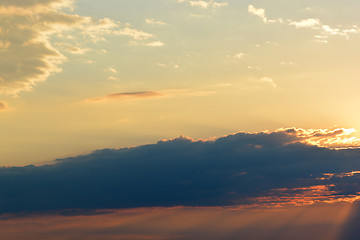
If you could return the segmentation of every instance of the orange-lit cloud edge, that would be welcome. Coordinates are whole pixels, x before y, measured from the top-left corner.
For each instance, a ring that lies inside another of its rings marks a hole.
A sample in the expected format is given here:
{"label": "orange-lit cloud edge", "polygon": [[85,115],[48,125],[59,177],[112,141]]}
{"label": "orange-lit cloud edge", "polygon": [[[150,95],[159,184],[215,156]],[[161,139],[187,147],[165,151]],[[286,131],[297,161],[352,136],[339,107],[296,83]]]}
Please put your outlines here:
{"label": "orange-lit cloud edge", "polygon": [[[242,204],[237,206],[221,207],[215,207],[217,208],[229,210],[260,210],[271,209],[276,211],[280,211],[289,207],[299,207],[320,204],[353,203],[360,200],[360,192],[355,194],[349,195],[336,194],[336,191],[331,190],[332,184],[325,184],[323,185],[316,185],[308,187],[298,188],[290,188],[274,189],[266,196],[248,199],[248,204]],[[282,133],[294,137],[294,140],[288,143],[289,144],[299,143],[337,150],[360,148],[360,139],[353,134],[357,131],[352,128],[316,129],[305,129],[293,127],[291,128],[281,128],[274,131],[246,132],[238,132],[233,135],[238,133],[255,134],[263,134]],[[324,181],[334,178],[338,178],[351,177],[360,173],[360,171],[350,171],[352,172],[336,173],[324,173],[322,178],[317,179]],[[220,137],[217,137],[209,139],[200,139],[196,140],[192,138],[182,135],[179,138],[186,139],[193,142],[200,141],[214,141]],[[166,140],[162,140],[159,142],[173,141],[177,139],[177,138]],[[262,145],[256,145],[255,148],[261,149]]]}
{"label": "orange-lit cloud edge", "polygon": [[[233,134],[243,133],[252,135],[259,134],[265,134],[280,133],[291,136],[295,139],[287,144],[299,143],[332,149],[349,149],[360,148],[360,139],[353,134],[357,131],[352,128],[345,128],[323,129],[306,129],[293,127],[291,128],[281,128],[274,131],[268,131],[268,130],[256,132],[248,132],[240,131]],[[221,137],[215,137],[208,139],[200,139],[196,140],[192,138],[183,135],[179,138],[184,138],[195,142],[198,141],[214,141]],[[177,138],[160,140],[163,141],[171,141]],[[260,148],[262,146],[256,146]]]}

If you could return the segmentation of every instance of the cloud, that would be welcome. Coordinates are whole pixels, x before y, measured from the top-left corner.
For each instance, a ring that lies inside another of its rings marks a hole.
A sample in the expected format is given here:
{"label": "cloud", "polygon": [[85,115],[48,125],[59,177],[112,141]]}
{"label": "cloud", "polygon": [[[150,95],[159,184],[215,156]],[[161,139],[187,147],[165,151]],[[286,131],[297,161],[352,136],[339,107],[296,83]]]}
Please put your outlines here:
{"label": "cloud", "polygon": [[351,38],[350,37],[350,34],[356,34],[360,32],[360,28],[356,25],[351,26],[353,27],[347,28],[342,28],[341,26],[339,27],[333,28],[327,25],[322,25],[321,28],[322,28],[322,32],[321,35],[315,36],[317,41],[322,42],[327,42],[326,39],[330,36],[334,36],[336,35],[344,37],[347,39]]}
{"label": "cloud", "polygon": [[121,30],[117,31],[114,32],[115,35],[119,35],[128,36],[134,39],[135,40],[145,40],[149,39],[153,37],[153,35],[130,27],[127,27]]}
{"label": "cloud", "polygon": [[0,101],[0,111],[7,110],[8,108],[6,102]]}
{"label": "cloud", "polygon": [[165,45],[163,42],[159,41],[155,41],[153,42],[147,43],[144,45],[151,47],[161,47]]}
{"label": "cloud", "polygon": [[305,19],[307,20],[295,21],[290,21],[289,24],[295,26],[297,28],[315,28],[320,26],[321,24],[321,23],[319,19]]}
{"label": "cloud", "polygon": [[287,61],[282,61],[281,60],[280,65],[294,65],[294,62],[290,61],[286,62]]}
{"label": "cloud", "polygon": [[256,8],[252,5],[248,5],[248,12],[254,15],[260,17],[266,24],[267,20],[267,19],[265,15],[265,9],[261,8]]}
{"label": "cloud", "polygon": [[79,55],[84,54],[91,50],[88,48],[83,48],[79,46],[74,45],[69,43],[60,42],[56,42],[54,45],[58,46],[62,48],[66,51],[72,54],[77,54]]}
{"label": "cloud", "polygon": [[162,68],[177,69],[180,67],[178,64],[172,63],[164,64],[166,63],[156,63],[156,65]]}
{"label": "cloud", "polygon": [[147,19],[144,21],[148,24],[153,25],[168,25],[164,22],[153,19]]}
{"label": "cloud", "polygon": [[[53,165],[0,168],[0,212],[38,211],[70,209],[106,209],[163,206],[232,206],[236,208],[256,206],[271,206],[275,204],[306,205],[318,202],[350,202],[359,198],[360,186],[360,161],[360,149],[350,147],[360,147],[359,139],[351,137],[352,130],[343,129],[323,130],[310,130],[294,128],[288,128],[270,132],[247,133],[242,132],[210,140],[195,140],[183,136],[169,140],[163,140],[153,144],[130,148],[98,150],[90,154],[55,161]],[[131,96],[142,97],[148,93],[113,94],[108,97],[121,98]],[[346,149],[332,149],[343,145]]]}
{"label": "cloud", "polygon": [[109,67],[103,70],[111,73],[117,73],[117,70],[116,69],[112,67]]}
{"label": "cloud", "polygon": [[218,8],[228,6],[228,3],[226,2],[217,2],[210,0],[211,1],[197,0],[178,0],[179,3],[185,2],[189,4],[190,6],[204,8],[204,9],[209,8]]}
{"label": "cloud", "polygon": [[115,93],[107,95],[102,97],[92,98],[91,98],[86,101],[95,102],[105,101],[114,100],[124,100],[135,99],[150,98],[163,96],[163,94],[157,92],[149,91],[144,91],[140,92],[131,92]]}
{"label": "cloud", "polygon": [[265,13],[265,9],[261,8],[257,8],[252,5],[248,5],[248,12],[253,15],[260,17],[264,23],[274,23],[278,22],[281,23],[284,21],[280,18],[276,19],[269,19],[267,18]]}
{"label": "cloud", "polygon": [[[67,58],[61,53],[61,49],[74,54],[83,54],[89,50],[87,47],[79,47],[79,42],[89,41],[96,42],[105,40],[107,35],[117,35],[128,36],[138,41],[145,40],[153,37],[153,35],[134,28],[127,24],[122,25],[120,22],[107,18],[96,20],[90,17],[82,16],[68,12],[73,9],[74,1],[68,0],[45,0],[37,1],[33,0],[25,1],[21,1],[5,0],[0,3],[0,12],[2,19],[0,26],[0,77],[2,80],[0,87],[0,94],[17,94],[22,91],[30,91],[38,82],[45,81],[50,75],[61,71],[61,65]],[[82,38],[74,37],[80,35]]]}
{"label": "cloud", "polygon": [[[310,19],[305,19],[297,21],[288,18],[287,25],[294,26],[299,29],[304,28],[308,28],[318,30],[320,33],[315,36],[315,39],[317,42],[326,43],[328,42],[327,38],[330,36],[338,35],[346,38],[347,40],[350,36],[350,34],[355,34],[360,32],[360,28],[356,25],[352,25],[351,27],[345,28],[341,26],[334,28],[328,25],[322,24],[320,20],[316,18],[308,18]],[[257,8],[252,5],[248,5],[248,12],[253,15],[257,16],[262,19],[263,23],[285,23],[282,18],[274,19],[268,19],[265,13],[265,9],[261,8]]]}
{"label": "cloud", "polygon": [[260,79],[261,82],[265,82],[270,84],[274,89],[275,87],[276,89],[277,85],[273,80],[272,78],[268,77],[263,77]]}
{"label": "cloud", "polygon": [[[89,103],[100,102],[105,102],[118,100],[125,101],[145,99],[149,98],[166,97],[186,97],[190,96],[195,97],[207,96],[215,92],[212,91],[192,89],[165,89],[158,91],[147,91],[127,92],[115,93],[106,95],[101,97],[97,97],[86,99],[85,98],[85,102]],[[163,64],[159,67],[166,67],[176,69],[180,67],[177,65],[167,65]],[[108,80],[116,80],[116,78],[108,78]]]}
{"label": "cloud", "polygon": [[234,55],[234,58],[238,59],[242,59],[243,58],[245,54],[241,52],[239,53]]}

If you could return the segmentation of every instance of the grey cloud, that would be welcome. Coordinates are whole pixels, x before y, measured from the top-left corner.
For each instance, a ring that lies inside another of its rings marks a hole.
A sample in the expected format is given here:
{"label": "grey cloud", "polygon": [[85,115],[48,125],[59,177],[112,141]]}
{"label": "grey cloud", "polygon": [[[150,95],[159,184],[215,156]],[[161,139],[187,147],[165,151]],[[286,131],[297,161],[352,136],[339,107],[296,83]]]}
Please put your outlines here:
{"label": "grey cloud", "polygon": [[[220,138],[213,141],[197,141],[184,137],[133,148],[99,150],[87,155],[58,160],[53,165],[4,168],[0,169],[0,208],[2,212],[40,211],[68,209],[105,209],[162,206],[216,206],[269,204],[277,201],[279,195],[290,202],[298,199],[299,194],[309,197],[316,192],[314,201],[341,201],[348,198],[354,198],[360,190],[360,179],[357,174],[345,174],[360,169],[360,149],[334,150],[302,143],[303,139],[295,135],[299,130],[284,129],[276,132],[240,133]],[[340,174],[330,177],[325,173]],[[271,200],[264,202],[266,198]]]}

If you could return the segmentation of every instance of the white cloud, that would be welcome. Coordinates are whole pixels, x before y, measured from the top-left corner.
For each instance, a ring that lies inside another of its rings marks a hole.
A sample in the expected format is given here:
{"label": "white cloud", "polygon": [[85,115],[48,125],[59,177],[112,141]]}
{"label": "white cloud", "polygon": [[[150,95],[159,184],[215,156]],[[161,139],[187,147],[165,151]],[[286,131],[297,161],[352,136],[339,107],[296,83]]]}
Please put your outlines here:
{"label": "white cloud", "polygon": [[147,19],[144,21],[148,24],[153,25],[168,25],[164,22],[153,19]]}
{"label": "white cloud", "polygon": [[[360,29],[357,25],[353,25],[349,28],[343,28],[342,26],[332,27],[328,25],[322,24],[320,20],[316,18],[308,18],[310,19],[305,19],[297,21],[288,18],[287,25],[294,26],[299,29],[302,28],[306,28],[315,29],[321,32],[314,37],[317,42],[327,43],[328,42],[327,38],[330,36],[338,35],[346,38],[347,40],[350,36],[350,34],[360,33]],[[253,15],[257,16],[262,19],[263,23],[273,23],[277,22],[280,23],[284,23],[283,18],[273,19],[269,19],[266,17],[266,13],[265,9],[261,8],[257,8],[252,5],[248,5],[248,12]],[[259,46],[261,45],[256,45]]]}
{"label": "white cloud", "polygon": [[285,62],[286,61],[281,61],[280,64],[283,65],[292,65],[295,64],[291,61]]}
{"label": "white cloud", "polygon": [[234,58],[238,59],[242,59],[243,58],[245,54],[241,52],[236,54],[235,53]]}
{"label": "white cloud", "polygon": [[114,32],[115,35],[119,35],[128,36],[134,39],[135,40],[145,40],[149,39],[153,37],[153,35],[131,27],[124,27],[126,28]]}
{"label": "white cloud", "polygon": [[252,5],[248,5],[248,12],[254,15],[260,17],[266,24],[267,20],[265,13],[265,9],[261,8],[256,8]]}
{"label": "white cloud", "polygon": [[315,19],[311,18],[312,19],[307,19],[299,21],[291,21],[290,19],[289,25],[292,25],[296,27],[297,28],[315,28],[320,26],[321,24],[320,20],[319,19]]}
{"label": "white cloud", "polygon": [[117,70],[115,68],[111,67],[108,67],[105,69],[104,70],[111,73],[117,73]]}
{"label": "white cloud", "polygon": [[272,78],[268,77],[263,77],[259,80],[262,82],[268,83],[274,88],[278,87],[276,86],[278,85],[274,82]]}
{"label": "white cloud", "polygon": [[284,21],[280,18],[276,19],[268,19],[266,16],[265,9],[261,8],[257,8],[252,5],[248,5],[248,12],[253,15],[260,17],[264,23],[281,23]]}
{"label": "white cloud", "polygon": [[198,7],[206,9],[207,8],[218,8],[228,6],[228,3],[226,2],[216,2],[212,0],[208,1],[200,0],[178,0],[178,2],[185,2],[189,4],[191,6]]}
{"label": "white cloud", "polygon": [[147,43],[144,45],[151,47],[161,47],[165,45],[163,42],[159,41],[155,41],[153,42]]}
{"label": "white cloud", "polygon": [[360,28],[356,25],[354,25],[350,28],[345,28],[345,29],[340,26],[334,28],[328,25],[322,25],[321,28],[321,33],[315,36],[315,41],[322,43],[328,43],[329,39],[329,37],[334,36],[340,36],[345,38],[348,39],[350,38],[350,34],[355,34],[360,33]]}
{"label": "white cloud", "polygon": [[156,65],[162,68],[168,68],[171,69],[169,68],[177,69],[181,67],[177,64],[171,63],[167,64],[161,63],[156,63]]}

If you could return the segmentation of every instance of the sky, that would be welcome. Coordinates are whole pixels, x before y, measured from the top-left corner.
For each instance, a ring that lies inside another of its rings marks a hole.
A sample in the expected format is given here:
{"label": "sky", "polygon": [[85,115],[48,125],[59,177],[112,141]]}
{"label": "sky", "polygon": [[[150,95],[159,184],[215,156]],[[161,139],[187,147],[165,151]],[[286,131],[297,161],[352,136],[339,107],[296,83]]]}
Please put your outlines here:
{"label": "sky", "polygon": [[95,149],[136,146],[184,135],[197,139],[205,139],[222,136],[240,131],[255,132],[290,127],[309,129],[332,129],[338,127],[359,129],[359,114],[355,111],[359,96],[357,92],[359,70],[357,60],[359,49],[358,2],[349,0],[343,1],[261,1],[121,0],[79,0],[5,1],[1,2],[0,69],[0,111],[1,151],[0,164],[4,166],[17,166],[49,162],[53,159],[88,153]]}
{"label": "sky", "polygon": [[352,240],[358,237],[360,188],[360,144],[358,103],[360,32],[359,1],[311,0],[245,0],[0,0],[0,235],[5,239],[113,239],[243,239],[247,240],[296,239]]}

